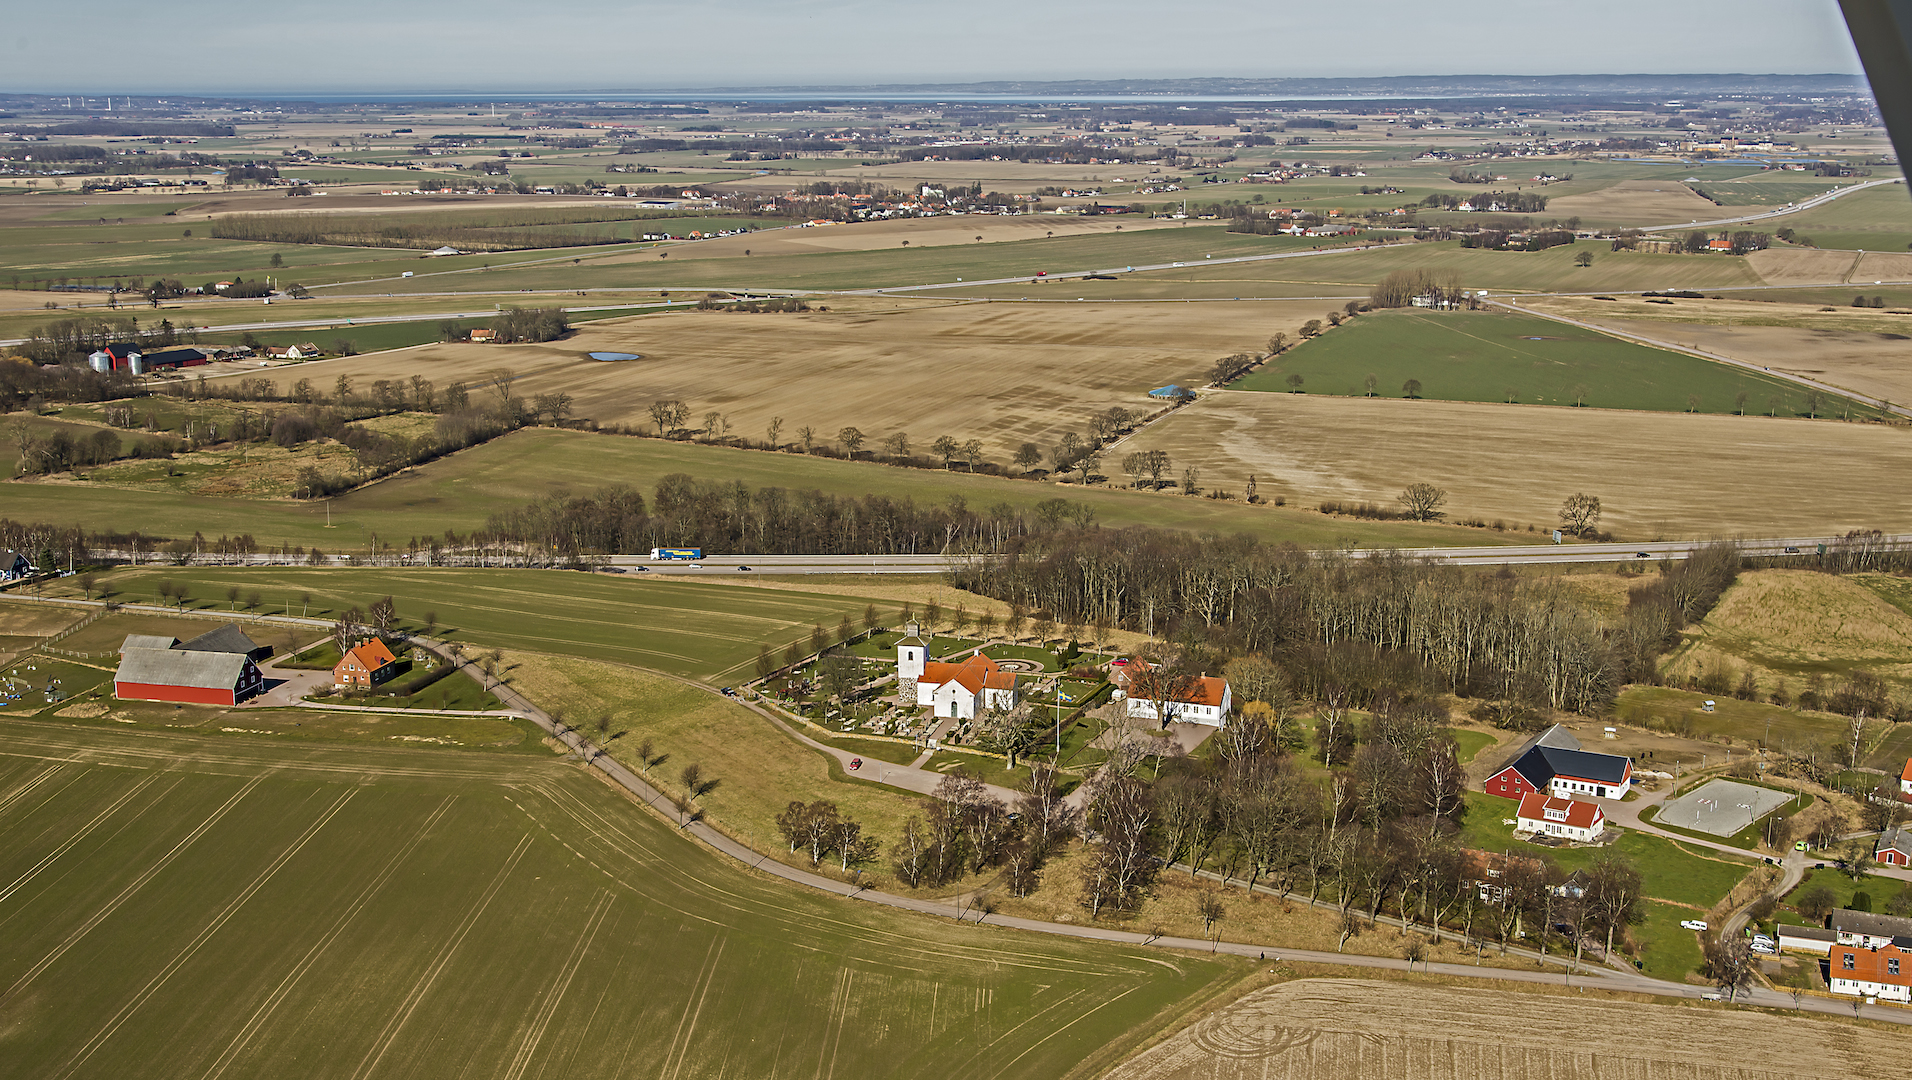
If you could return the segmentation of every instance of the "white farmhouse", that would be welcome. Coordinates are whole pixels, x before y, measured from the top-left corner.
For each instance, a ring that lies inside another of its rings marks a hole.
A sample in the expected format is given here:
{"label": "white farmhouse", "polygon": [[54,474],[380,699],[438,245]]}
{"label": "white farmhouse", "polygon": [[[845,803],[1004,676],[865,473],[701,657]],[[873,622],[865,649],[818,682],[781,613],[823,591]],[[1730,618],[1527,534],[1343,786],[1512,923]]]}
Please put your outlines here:
{"label": "white farmhouse", "polygon": [[1153,685],[1150,678],[1153,670],[1146,661],[1136,658],[1117,667],[1114,678],[1118,695],[1126,699],[1126,715],[1133,719],[1145,719],[1161,723],[1186,722],[1222,727],[1232,709],[1232,691],[1226,679],[1204,675],[1188,680],[1182,685],[1166,688]]}
{"label": "white farmhouse", "polygon": [[1594,802],[1551,796],[1541,792],[1529,792],[1523,797],[1516,815],[1516,832],[1536,834],[1583,843],[1590,843],[1602,834],[1605,826],[1603,809]]}

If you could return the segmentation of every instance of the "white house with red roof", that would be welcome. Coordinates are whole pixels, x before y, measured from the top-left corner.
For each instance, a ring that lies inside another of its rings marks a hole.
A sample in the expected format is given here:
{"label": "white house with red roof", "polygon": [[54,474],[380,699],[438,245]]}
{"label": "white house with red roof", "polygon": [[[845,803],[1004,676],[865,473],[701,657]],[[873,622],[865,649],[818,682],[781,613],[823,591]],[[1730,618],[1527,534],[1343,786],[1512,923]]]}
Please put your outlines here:
{"label": "white house with red roof", "polygon": [[1165,724],[1178,721],[1223,727],[1232,708],[1232,691],[1225,678],[1202,675],[1173,686],[1157,685],[1149,679],[1154,670],[1145,660],[1138,657],[1115,666],[1114,678],[1119,694],[1127,700],[1126,715],[1133,719],[1145,719]]}
{"label": "white house with red roof", "polygon": [[1843,944],[1831,945],[1829,962],[1829,989],[1836,994],[1871,997],[1886,1001],[1903,1002],[1912,1001],[1912,947],[1912,939],[1898,938],[1889,943],[1872,947]]}
{"label": "white house with red roof", "polygon": [[1603,833],[1605,826],[1603,809],[1593,802],[1553,796],[1534,790],[1523,796],[1516,814],[1516,833],[1530,833],[1585,843],[1592,842]]}
{"label": "white house with red roof", "polygon": [[973,719],[981,712],[991,709],[1013,709],[1020,699],[1018,677],[979,652],[958,663],[930,660],[928,647],[915,624],[910,624],[904,637],[896,643],[899,687],[907,701],[909,695],[908,686],[914,682],[915,705],[930,709],[934,716]]}

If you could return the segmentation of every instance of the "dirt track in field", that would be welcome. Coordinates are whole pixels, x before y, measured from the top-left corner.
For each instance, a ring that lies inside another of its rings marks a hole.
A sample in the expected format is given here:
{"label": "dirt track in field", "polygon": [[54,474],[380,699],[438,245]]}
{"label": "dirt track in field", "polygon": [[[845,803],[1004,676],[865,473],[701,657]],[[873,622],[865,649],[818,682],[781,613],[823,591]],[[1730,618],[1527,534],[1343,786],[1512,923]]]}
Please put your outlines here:
{"label": "dirt track in field", "polygon": [[1250,994],[1112,1071],[1111,1080],[1699,1080],[1841,1080],[1902,1074],[1903,1037],[1841,1021],[1758,1015],[1708,1007],[1595,1000],[1573,995],[1420,986],[1353,979],[1311,979],[1285,983]]}
{"label": "dirt track in field", "polygon": [[1677,536],[1761,536],[1816,535],[1857,528],[1912,529],[1912,504],[1884,493],[1900,491],[1912,465],[1912,432],[1884,425],[1806,420],[1220,391],[1166,418],[1125,443],[1110,461],[1136,449],[1168,450],[1177,477],[1185,464],[1197,466],[1202,486],[1238,492],[1252,472],[1264,497],[1280,494],[1305,507],[1326,499],[1369,501],[1398,510],[1398,494],[1410,483],[1427,482],[1446,489],[1449,518],[1503,519],[1512,527],[1554,528],[1561,500],[1577,491],[1598,495],[1606,510],[1600,526],[1632,541]]}

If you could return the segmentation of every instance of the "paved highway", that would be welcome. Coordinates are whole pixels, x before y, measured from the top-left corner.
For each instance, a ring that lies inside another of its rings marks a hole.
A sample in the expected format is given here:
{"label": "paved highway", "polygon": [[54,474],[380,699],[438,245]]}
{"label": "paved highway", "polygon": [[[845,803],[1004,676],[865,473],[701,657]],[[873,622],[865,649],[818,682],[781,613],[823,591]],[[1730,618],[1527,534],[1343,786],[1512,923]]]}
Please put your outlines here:
{"label": "paved highway", "polygon": [[[896,555],[796,555],[708,554],[701,560],[653,561],[647,553],[604,556],[599,565],[614,573],[698,577],[742,577],[761,576],[938,574],[963,568],[990,555],[934,554]],[[1678,560],[1718,540],[1696,540],[1625,543],[1585,543],[1407,548],[1345,548],[1351,558],[1367,558],[1390,554],[1467,565],[1485,566]],[[1837,536],[1731,539],[1746,556],[1809,558],[1817,553],[1818,545],[1835,543]],[[247,555],[239,564],[256,566],[309,565],[304,559],[292,559],[268,553]],[[1912,534],[1883,535],[1882,543],[1901,544],[1912,542]],[[100,555],[130,561],[127,552],[103,549]],[[234,565],[236,560],[203,558],[202,565]],[[330,556],[329,565],[344,565],[340,557]]]}
{"label": "paved highway", "polygon": [[[1716,541],[1705,540],[1610,543],[1398,549],[1402,555],[1468,565],[1484,565],[1616,562],[1682,559]],[[1741,539],[1732,541],[1744,555],[1806,558],[1816,554],[1818,544],[1835,542],[1836,537],[1816,537]],[[1393,549],[1358,549],[1349,553],[1356,557],[1371,557]],[[1886,542],[1903,543],[1912,539],[1912,533],[1884,536]]]}
{"label": "paved highway", "polygon": [[1702,229],[1726,225],[1753,222],[1794,214],[1820,206],[1851,193],[1883,185],[1905,183],[1903,177],[1869,181],[1838,188],[1788,206],[1768,211],[1706,221],[1695,221],[1684,224],[1670,224],[1641,227],[1639,231],[1645,233],[1690,229]]}

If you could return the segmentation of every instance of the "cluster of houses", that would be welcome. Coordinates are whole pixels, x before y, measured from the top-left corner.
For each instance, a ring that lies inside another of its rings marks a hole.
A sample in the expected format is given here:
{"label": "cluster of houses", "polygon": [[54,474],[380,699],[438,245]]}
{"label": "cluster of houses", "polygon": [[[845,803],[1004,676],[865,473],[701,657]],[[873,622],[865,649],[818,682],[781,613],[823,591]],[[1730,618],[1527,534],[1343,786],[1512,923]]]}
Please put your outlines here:
{"label": "cluster of houses", "polygon": [[[255,643],[233,622],[183,642],[172,636],[130,635],[124,639],[114,681],[115,695],[120,699],[208,705],[237,705],[267,689],[259,663],[272,655],[272,646]],[[334,688],[368,690],[396,674],[399,661],[383,641],[373,638],[349,648],[332,670]]]}
{"label": "cluster of houses", "polygon": [[1826,927],[1781,925],[1777,929],[1777,940],[1780,951],[1826,957],[1828,988],[1835,994],[1912,1004],[1912,919],[1840,908],[1829,916]]}

